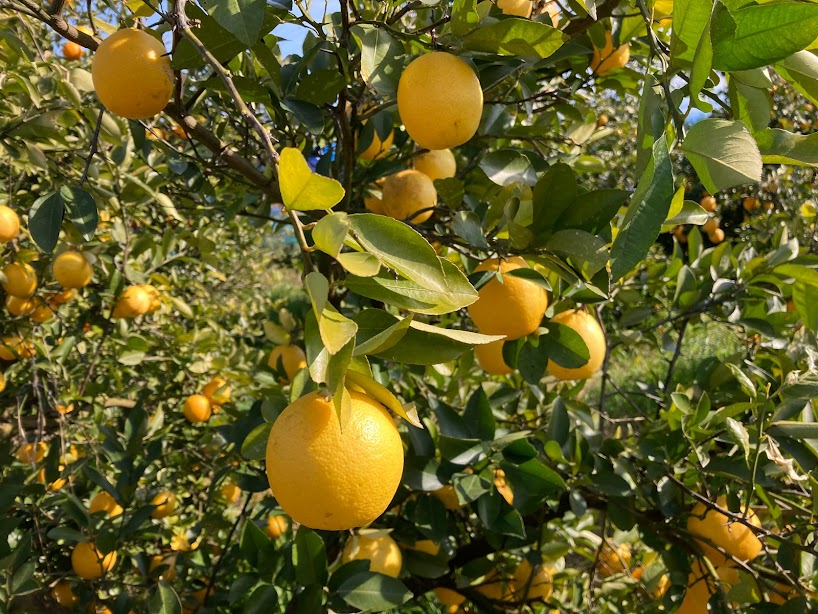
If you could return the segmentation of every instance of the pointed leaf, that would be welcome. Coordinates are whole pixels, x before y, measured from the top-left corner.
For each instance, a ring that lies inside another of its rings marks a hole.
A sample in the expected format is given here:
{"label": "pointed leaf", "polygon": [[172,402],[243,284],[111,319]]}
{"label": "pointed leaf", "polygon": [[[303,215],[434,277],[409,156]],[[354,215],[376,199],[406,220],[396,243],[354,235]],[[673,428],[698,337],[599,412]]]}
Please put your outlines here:
{"label": "pointed leaf", "polygon": [[720,119],[705,119],[694,125],[689,131],[682,146],[684,153],[693,166],[706,189],[712,194],[724,189],[743,184],[761,181],[762,161],[758,146],[744,124]]}
{"label": "pointed leaf", "polygon": [[293,148],[284,148],[279,158],[279,177],[283,204],[290,209],[303,211],[321,209],[330,209],[344,198],[345,190],[338,181],[312,172],[300,150]]}
{"label": "pointed leaf", "polygon": [[412,403],[402,406],[399,401],[392,392],[373,379],[363,374],[351,370],[346,373],[347,381],[359,387],[365,391],[367,395],[375,399],[379,402],[414,426],[421,429],[424,428]]}

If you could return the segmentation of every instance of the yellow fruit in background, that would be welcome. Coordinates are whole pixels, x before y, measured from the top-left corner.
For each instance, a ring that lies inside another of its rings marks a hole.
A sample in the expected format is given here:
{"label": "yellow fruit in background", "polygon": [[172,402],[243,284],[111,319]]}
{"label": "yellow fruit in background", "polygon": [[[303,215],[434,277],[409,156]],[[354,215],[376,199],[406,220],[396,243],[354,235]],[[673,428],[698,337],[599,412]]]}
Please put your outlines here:
{"label": "yellow fruit in background", "polygon": [[[709,509],[702,503],[697,503],[691,511],[687,524],[687,529],[694,537],[698,536],[705,539],[695,539],[704,554],[716,567],[725,565],[731,560],[714,548],[714,544],[737,559],[746,562],[755,559],[761,552],[762,544],[753,531],[744,524],[732,521],[728,516],[714,509]],[[749,510],[747,521],[755,527],[761,527],[761,522],[753,510]],[[727,511],[726,496],[720,496],[715,503],[721,508]],[[740,513],[744,513],[743,507]]]}
{"label": "yellow fruit in background", "polygon": [[5,303],[6,309],[11,315],[16,317],[21,316],[28,316],[35,310],[35,304],[31,299],[23,298],[11,295],[7,295]]}
{"label": "yellow fruit in background", "polygon": [[630,57],[630,49],[628,44],[622,45],[615,49],[613,47],[612,36],[610,31],[605,31],[605,46],[600,50],[594,47],[593,51],[593,55],[590,66],[593,72],[601,76],[605,76],[617,69],[624,67],[627,63]]}
{"label": "yellow fruit in background", "polygon": [[74,605],[78,602],[78,597],[75,595],[69,582],[65,580],[60,580],[51,588],[51,594],[57,604],[65,608],[68,608]]}
{"label": "yellow fruit in background", "polygon": [[31,304],[33,305],[33,309],[30,314],[30,319],[34,322],[39,323],[43,323],[51,319],[54,315],[54,309],[47,303],[40,298],[35,296],[31,300]]}
{"label": "yellow fruit in background", "polygon": [[6,379],[4,373],[0,372],[0,393],[2,393],[6,386]]}
{"label": "yellow fruit in background", "polygon": [[55,410],[62,415],[68,414],[74,411],[75,407],[73,403],[67,405],[61,404],[55,404]]}
{"label": "yellow fruit in background", "polygon": [[432,495],[442,502],[444,506],[447,510],[455,510],[461,507],[462,505],[459,500],[454,486],[450,485],[446,485],[432,492]]}
{"label": "yellow fruit in background", "polygon": [[342,562],[346,563],[355,560],[370,560],[370,572],[380,573],[397,579],[402,566],[402,556],[399,546],[391,536],[386,535],[373,539],[368,538],[362,535],[356,535],[347,540],[342,553]]}
{"label": "yellow fruit in background", "polygon": [[431,150],[440,150],[461,145],[469,140],[476,132],[481,119],[483,107],[483,94],[479,80],[471,66],[457,56],[443,52],[431,52],[417,58],[408,65],[400,77],[397,96],[399,114],[408,134],[420,147]]}
{"label": "yellow fruit in background", "polygon": [[17,213],[9,207],[5,205],[0,205],[0,243],[6,243],[16,238],[20,230],[20,222]]}
{"label": "yellow fruit in background", "polygon": [[16,262],[8,264],[2,269],[7,279],[2,285],[5,292],[10,295],[22,298],[28,298],[32,296],[36,290],[38,282],[36,272],[30,264]]}
{"label": "yellow fruit in background", "polygon": [[716,218],[710,218],[702,227],[703,231],[709,234],[713,232],[719,228],[719,220]]}
{"label": "yellow fruit in background", "polygon": [[[393,143],[394,135],[394,131],[390,129],[390,132],[382,142],[376,130],[373,130],[373,134],[372,139],[368,147],[358,155],[361,159],[369,161],[378,159],[384,157]],[[365,120],[362,124],[366,124]]]}
{"label": "yellow fruit in background", "polygon": [[602,577],[608,577],[620,573],[628,571],[630,567],[631,557],[631,548],[626,544],[614,544],[606,540],[604,540],[597,559],[596,568],[599,573]]}
{"label": "yellow fruit in background", "polygon": [[164,518],[172,514],[176,508],[176,497],[174,493],[166,490],[157,494],[151,499],[150,504],[156,507],[151,513],[151,516],[156,519]]}
{"label": "yellow fruit in background", "polygon": [[199,423],[208,421],[212,413],[212,408],[210,402],[205,395],[195,394],[190,396],[184,401],[183,412],[185,417],[192,423]]}
{"label": "yellow fruit in background", "polygon": [[98,97],[102,103],[110,112],[129,119],[147,119],[159,113],[171,99],[174,81],[169,55],[162,42],[142,30],[122,29],[109,36],[98,47],[93,57],[92,70],[93,84]]}
{"label": "yellow fruit in background", "polygon": [[514,583],[512,577],[505,577],[498,575],[497,571],[493,570],[486,575],[482,584],[475,589],[487,598],[496,601],[509,601],[514,599]]}
{"label": "yellow fruit in background", "polygon": [[274,423],[268,441],[266,453],[266,470],[272,493],[286,513],[295,521],[315,529],[344,530],[365,525],[373,521],[386,510],[399,485],[403,469],[403,444],[391,416],[381,404],[364,394],[351,392],[352,405],[349,418],[342,431],[332,402],[317,391],[302,397],[287,407]]}
{"label": "yellow fruit in background", "polygon": [[16,453],[16,455],[19,461],[24,464],[39,463],[45,458],[49,450],[48,445],[44,442],[41,441],[36,443],[27,443],[19,447]]}
{"label": "yellow fruit in background", "polygon": [[750,212],[754,211],[759,208],[760,204],[758,199],[753,197],[744,197],[742,201],[742,205],[746,212]]}
{"label": "yellow fruit in background", "polygon": [[725,234],[723,230],[719,228],[717,228],[707,236],[712,243],[717,244],[721,243],[725,238]]}
{"label": "yellow fruit in background", "polygon": [[176,577],[176,556],[174,555],[165,556],[160,554],[152,556],[149,566],[149,573],[152,574],[156,569],[161,567],[163,568],[158,577],[168,582],[173,582]]}
{"label": "yellow fruit in background", "polygon": [[0,360],[10,361],[14,361],[20,358],[29,358],[34,355],[36,350],[32,343],[19,337],[3,337],[0,343]]}
{"label": "yellow fruit in background", "polygon": [[123,513],[123,509],[116,501],[112,495],[105,491],[101,491],[90,501],[89,508],[89,513],[93,514],[104,511],[110,519]]}
{"label": "yellow fruit in background", "polygon": [[76,545],[73,550],[71,556],[72,567],[76,575],[87,580],[92,580],[100,578],[113,568],[117,559],[117,555],[115,551],[109,553],[104,555],[97,549],[93,543],[85,542],[81,542]]}
{"label": "yellow fruit in background", "polygon": [[241,489],[231,480],[226,480],[221,486],[220,491],[222,498],[229,503],[234,503],[239,500],[241,493]]}
{"label": "yellow fruit in background", "polygon": [[287,531],[289,527],[289,522],[286,516],[282,515],[276,515],[268,518],[266,532],[271,539],[277,539]]}
{"label": "yellow fruit in background", "polygon": [[228,384],[227,380],[219,376],[216,376],[207,383],[203,388],[202,393],[212,404],[221,405],[230,402],[232,394],[232,389]]}
{"label": "yellow fruit in background", "polygon": [[725,584],[725,591],[729,591],[730,586],[737,584],[740,579],[736,569],[725,567],[716,567],[718,582],[709,574],[706,567],[699,561],[695,561],[692,566],[684,599],[675,614],[708,614],[708,603],[709,599],[719,591],[718,583]]}
{"label": "yellow fruit in background", "polygon": [[70,289],[60,292],[50,293],[46,295],[47,301],[52,307],[56,307],[60,305],[64,304],[72,300],[76,295],[76,289]]}
{"label": "yellow fruit in background", "polygon": [[513,505],[514,500],[514,496],[513,492],[506,482],[505,473],[502,469],[495,469],[493,483],[499,493],[509,505]]}
{"label": "yellow fruit in background", "polygon": [[500,340],[485,344],[475,346],[475,356],[480,367],[489,374],[500,375],[507,375],[514,371],[504,362],[502,350],[503,351],[504,340]]}
{"label": "yellow fruit in background", "polygon": [[528,18],[531,14],[533,4],[532,0],[497,0],[497,5],[498,7],[504,15],[516,16]]}
{"label": "yellow fruit in background", "polygon": [[148,314],[157,310],[161,307],[161,295],[157,288],[150,284],[141,284],[141,286],[150,297],[150,305],[148,309]]}
{"label": "yellow fruit in background", "polygon": [[[424,174],[416,170],[404,170],[389,176],[384,181],[380,206],[382,214],[398,220],[407,220],[416,224],[421,224],[430,218],[433,212],[431,208],[437,204],[437,193],[432,181]],[[415,215],[419,210],[424,212]]]}
{"label": "yellow fruit in background", "polygon": [[714,212],[717,206],[717,200],[712,196],[705,196],[700,200],[700,204],[702,208],[709,212]]}
{"label": "yellow fruit in background", "polygon": [[604,331],[595,318],[587,312],[578,310],[567,310],[556,315],[549,321],[566,326],[578,333],[585,343],[589,352],[589,361],[578,368],[566,368],[549,359],[547,369],[550,374],[560,380],[575,380],[588,378],[600,369],[604,361],[607,349]]}
{"label": "yellow fruit in background", "polygon": [[548,568],[541,564],[534,570],[530,562],[525,558],[518,566],[514,573],[514,591],[518,598],[522,600],[525,595],[525,601],[539,599],[546,600],[552,592],[553,586],[552,575]]}
{"label": "yellow fruit in background", "polygon": [[[469,314],[481,333],[489,335],[506,335],[508,340],[518,339],[534,332],[539,326],[548,305],[547,293],[542,287],[531,281],[516,276],[503,274],[503,284],[495,277],[478,289],[479,299],[468,307]],[[475,268],[475,272],[490,271],[505,273],[514,270],[529,267],[523,258],[515,256],[506,260],[488,259]]]}
{"label": "yellow fruit in background", "polygon": [[131,319],[146,314],[150,309],[152,302],[151,294],[141,285],[132,285],[125,289],[116,303],[112,313],[112,317],[117,318],[124,318]]}
{"label": "yellow fruit in background", "polygon": [[52,264],[52,271],[54,279],[64,288],[69,289],[81,288],[87,286],[91,281],[93,274],[93,267],[89,261],[83,253],[76,251],[66,251],[59,254],[54,260]]}
{"label": "yellow fruit in background", "polygon": [[271,352],[268,358],[268,366],[272,369],[281,371],[283,366],[283,372],[287,375],[287,380],[291,381],[300,370],[307,367],[307,363],[306,356],[300,347],[293,345],[282,345],[274,348]]}
{"label": "yellow fruit in background", "polygon": [[[63,477],[59,477],[52,482],[48,484],[47,489],[50,492],[57,492],[67,483],[67,479]],[[45,467],[42,467],[38,473],[36,478],[39,483],[44,484],[46,483],[46,474]],[[59,471],[61,472],[65,469],[65,465],[59,465]]]}
{"label": "yellow fruit in background", "polygon": [[450,149],[438,150],[428,151],[419,155],[414,158],[413,163],[414,169],[422,173],[428,177],[433,181],[439,179],[453,178],[456,174],[456,160]]}
{"label": "yellow fruit in background", "polygon": [[438,587],[432,590],[440,602],[447,606],[456,607],[462,604],[467,599],[463,595],[451,589],[444,587]]}
{"label": "yellow fruit in background", "polygon": [[420,540],[411,545],[407,545],[406,548],[412,550],[425,553],[431,556],[437,556],[439,553],[441,548],[441,544],[427,539],[425,540]]}

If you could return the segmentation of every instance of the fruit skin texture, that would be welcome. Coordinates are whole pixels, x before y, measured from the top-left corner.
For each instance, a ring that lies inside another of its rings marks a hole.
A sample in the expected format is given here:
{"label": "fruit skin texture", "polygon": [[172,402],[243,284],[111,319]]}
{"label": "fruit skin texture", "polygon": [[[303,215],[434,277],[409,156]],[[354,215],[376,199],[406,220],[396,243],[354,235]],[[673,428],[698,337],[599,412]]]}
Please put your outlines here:
{"label": "fruit skin texture", "polygon": [[719,220],[716,218],[710,218],[702,227],[705,233],[712,233],[719,228]]}
{"label": "fruit skin texture", "polygon": [[[708,509],[703,503],[698,503],[691,511],[687,524],[687,530],[694,536],[700,536],[710,541],[695,539],[704,554],[717,567],[727,564],[732,561],[709,544],[711,542],[739,560],[746,562],[755,559],[761,552],[762,544],[751,529],[745,525],[738,522],[734,522],[727,516],[713,509]],[[754,526],[761,527],[761,522],[755,513],[751,509],[746,519]],[[717,499],[716,503],[721,508],[727,510],[726,497],[722,496]]]}
{"label": "fruit skin texture", "polygon": [[151,294],[141,285],[134,285],[126,288],[120,296],[112,312],[112,317],[131,319],[146,314],[150,309],[152,302]]}
{"label": "fruit skin texture", "polygon": [[419,171],[415,170],[404,170],[387,177],[383,185],[382,198],[380,205],[382,214],[398,220],[409,219],[412,223],[419,224],[424,222],[430,218],[434,211],[428,210],[415,216],[416,212],[434,207],[437,203],[437,192],[431,179]]}
{"label": "fruit skin texture", "polygon": [[[470,316],[481,333],[488,335],[505,335],[508,340],[518,339],[534,332],[539,326],[548,305],[547,293],[543,288],[528,280],[510,275],[503,275],[503,283],[498,282],[496,276],[478,290],[479,297],[477,301],[468,307]],[[505,273],[513,270],[529,267],[523,258],[515,256],[506,260],[488,259],[475,268],[475,272],[490,271]]]}
{"label": "fruit skin texture", "polygon": [[352,405],[351,414],[342,432],[332,402],[317,391],[300,398],[285,409],[275,422],[269,436],[266,453],[266,471],[273,494],[283,509],[293,520],[315,529],[344,530],[362,526],[372,522],[386,510],[400,483],[404,462],[402,441],[390,414],[375,400],[361,393],[351,392]]}
{"label": "fruit skin texture", "polygon": [[444,52],[433,52],[418,57],[407,66],[399,81],[397,97],[399,114],[410,137],[422,148],[436,150],[459,146],[468,141],[477,131],[483,111],[483,95],[479,80],[470,66],[458,57]]}
{"label": "fruit skin texture", "polygon": [[289,526],[289,522],[285,516],[280,515],[268,517],[266,532],[271,539],[277,539],[286,532]]}
{"label": "fruit skin texture", "polygon": [[186,418],[192,423],[206,422],[212,416],[212,407],[210,402],[205,395],[194,394],[188,397],[184,402],[183,411]]}
{"label": "fruit skin texture", "polygon": [[76,575],[87,580],[91,580],[100,578],[113,568],[117,559],[117,553],[113,551],[103,556],[92,543],[82,542],[76,545],[71,555],[72,567]]}
{"label": "fruit skin texture", "polygon": [[67,580],[59,580],[52,588],[51,592],[52,596],[57,603],[59,605],[67,608],[74,605],[78,602],[78,598],[73,592],[71,585]]}
{"label": "fruit skin texture", "polygon": [[38,282],[36,272],[30,264],[15,262],[7,265],[3,268],[3,272],[6,276],[7,280],[2,286],[4,290],[7,294],[21,298],[28,298],[32,296],[36,290]]}
{"label": "fruit skin texture", "polygon": [[524,594],[527,601],[538,599],[546,600],[552,592],[553,588],[552,576],[549,570],[543,565],[539,565],[535,573],[530,562],[525,558],[518,566],[514,573],[514,586],[515,592],[521,599]]}
{"label": "fruit skin texture", "polygon": [[5,205],[0,205],[0,243],[6,243],[12,240],[19,234],[20,226],[19,218],[15,211]]}
{"label": "fruit skin texture", "polygon": [[154,496],[151,500],[149,504],[156,506],[151,515],[153,518],[158,519],[164,518],[172,514],[176,508],[176,495],[170,491],[163,491]]}
{"label": "fruit skin texture", "polygon": [[52,270],[54,279],[64,288],[69,289],[75,289],[84,287],[90,283],[93,273],[93,269],[90,263],[87,259],[81,252],[73,251],[66,251],[58,255],[54,260],[52,264]]}
{"label": "fruit skin texture", "polygon": [[76,60],[80,59],[83,55],[83,48],[78,44],[72,41],[68,41],[70,42],[65,43],[62,50],[63,52],[63,57],[68,60]]}
{"label": "fruit skin texture", "polygon": [[27,316],[32,314],[35,308],[35,304],[32,300],[11,295],[7,295],[5,303],[6,309],[12,316]]}
{"label": "fruit skin texture", "polygon": [[40,323],[46,322],[52,318],[54,314],[54,311],[51,306],[38,297],[33,297],[32,301],[33,309],[30,314],[30,318],[33,322]]}
{"label": "fruit skin texture", "polygon": [[514,371],[504,361],[502,352],[504,343],[503,339],[486,344],[475,346],[475,355],[479,365],[486,373],[497,375],[507,375]]}
{"label": "fruit skin texture", "polygon": [[456,161],[454,156],[448,148],[441,150],[435,150],[426,152],[414,158],[413,164],[414,169],[424,174],[432,180],[451,178],[455,176],[456,172]]}
{"label": "fruit skin texture", "polygon": [[600,76],[606,76],[614,70],[625,66],[630,57],[630,49],[628,44],[622,45],[614,51],[611,32],[605,31],[605,46],[600,50],[594,47],[592,60],[590,66],[593,72]]}
{"label": "fruit skin texture", "polygon": [[631,552],[630,547],[626,544],[613,544],[607,541],[604,541],[598,556],[597,565],[597,571],[604,577],[608,577],[629,570],[631,559]]}
{"label": "fruit skin texture", "polygon": [[382,142],[377,132],[378,131],[373,131],[373,137],[368,147],[358,155],[361,159],[369,161],[379,159],[385,156],[392,145],[394,137],[394,131],[391,131]]}
{"label": "fruit skin texture", "polygon": [[497,5],[504,15],[516,16],[528,18],[531,13],[533,4],[532,0],[497,0]]}
{"label": "fruit skin texture", "polygon": [[346,563],[355,560],[370,560],[370,571],[397,578],[402,566],[402,555],[400,549],[394,539],[388,535],[373,539],[358,534],[346,542],[342,555],[342,562]]}
{"label": "fruit skin texture", "polygon": [[145,31],[122,29],[105,39],[95,51],[92,66],[92,77],[97,96],[106,108],[113,113],[129,119],[147,119],[161,112],[171,98],[174,80],[169,57],[163,44]]}
{"label": "fruit skin texture", "polygon": [[91,501],[89,505],[89,511],[91,514],[104,511],[110,519],[123,513],[123,509],[107,491],[100,491]]}
{"label": "fruit skin texture", "polygon": [[273,369],[278,369],[279,358],[282,364],[284,373],[287,375],[287,380],[292,380],[300,370],[307,367],[306,355],[300,347],[293,345],[287,345],[283,346],[278,346],[272,350],[268,358],[268,366]]}
{"label": "fruit skin texture", "polygon": [[589,361],[584,365],[574,369],[562,367],[549,359],[547,366],[548,373],[561,380],[575,380],[588,378],[600,369],[604,361],[607,349],[604,331],[596,319],[587,312],[576,310],[568,310],[557,315],[550,321],[567,326],[577,332],[582,338],[589,350]]}
{"label": "fruit skin texture", "polygon": [[224,378],[218,376],[214,378],[204,386],[202,393],[212,404],[221,405],[230,402],[232,394],[232,389]]}

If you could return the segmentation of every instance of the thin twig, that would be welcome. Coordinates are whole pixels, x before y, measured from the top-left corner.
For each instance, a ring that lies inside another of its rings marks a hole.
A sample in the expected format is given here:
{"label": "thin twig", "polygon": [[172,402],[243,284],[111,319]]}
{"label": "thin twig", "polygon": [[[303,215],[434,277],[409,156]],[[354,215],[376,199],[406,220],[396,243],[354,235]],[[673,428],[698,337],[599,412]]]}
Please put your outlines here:
{"label": "thin twig", "polygon": [[98,116],[95,128],[92,137],[89,152],[85,162],[83,172],[79,184],[81,188],[87,180],[90,167],[93,158],[98,151],[98,145],[102,122],[105,111],[104,107],[100,107]]}

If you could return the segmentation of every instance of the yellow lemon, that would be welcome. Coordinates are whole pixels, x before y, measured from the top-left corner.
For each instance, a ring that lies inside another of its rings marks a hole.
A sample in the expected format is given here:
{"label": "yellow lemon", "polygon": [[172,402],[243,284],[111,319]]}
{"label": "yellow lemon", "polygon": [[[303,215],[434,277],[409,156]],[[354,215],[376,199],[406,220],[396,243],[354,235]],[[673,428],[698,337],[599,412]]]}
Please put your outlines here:
{"label": "yellow lemon", "polygon": [[[687,528],[690,533],[704,539],[696,539],[704,554],[717,567],[725,565],[731,560],[712,546],[717,546],[737,559],[746,562],[755,559],[761,552],[762,544],[751,529],[742,523],[732,521],[728,516],[714,509],[708,509],[703,503],[698,503],[691,511],[687,524]],[[748,523],[756,527],[761,527],[761,523],[754,511],[750,510],[747,516]],[[717,499],[718,507],[727,510],[726,497],[722,496]]]}
{"label": "yellow lemon", "polygon": [[30,264],[16,262],[8,264],[3,268],[3,272],[8,280],[1,285],[7,294],[21,298],[28,298],[32,296],[36,290],[38,281],[36,273]]}
{"label": "yellow lemon", "polygon": [[605,539],[599,553],[596,565],[597,570],[601,576],[606,577],[628,571],[630,567],[631,557],[631,548],[626,544],[614,544]]}
{"label": "yellow lemon", "polygon": [[428,177],[433,181],[437,179],[443,179],[455,177],[456,173],[456,160],[451,150],[447,149],[424,152],[413,159],[413,165],[414,169],[422,173]]}
{"label": "yellow lemon", "polygon": [[625,44],[614,49],[610,30],[605,32],[605,46],[600,50],[594,47],[592,60],[590,65],[592,70],[597,74],[601,76],[605,76],[615,70],[625,66],[630,57],[630,50],[629,45]]}
{"label": "yellow lemon", "polygon": [[113,551],[104,555],[98,550],[93,543],[81,542],[74,547],[71,557],[72,567],[76,575],[87,580],[91,580],[100,578],[113,568],[117,559],[117,554]]}
{"label": "yellow lemon", "polygon": [[150,504],[156,507],[151,513],[151,516],[156,519],[164,518],[172,514],[176,508],[176,497],[174,493],[170,491],[164,491],[157,494],[151,499]]}
{"label": "yellow lemon", "polygon": [[71,289],[82,288],[89,284],[92,278],[93,273],[93,269],[88,259],[81,252],[75,251],[65,251],[58,255],[54,260],[52,264],[52,271],[54,279],[64,288]]}
{"label": "yellow lemon", "polygon": [[300,347],[293,345],[276,346],[271,352],[268,358],[268,366],[274,370],[282,371],[287,375],[287,380],[291,380],[302,369],[307,367],[306,355]]}
{"label": "yellow lemon", "polygon": [[432,181],[428,176],[416,170],[404,170],[387,177],[383,184],[382,197],[380,205],[381,214],[400,220],[407,219],[413,223],[418,224],[425,222],[433,213],[432,209],[437,203],[437,193]]}
{"label": "yellow lemon", "polygon": [[347,540],[342,555],[342,562],[346,563],[355,560],[370,560],[370,571],[397,578],[402,566],[402,555],[399,546],[392,537],[386,535],[373,539],[360,535],[356,535]]}
{"label": "yellow lemon", "polygon": [[212,406],[206,396],[197,394],[188,397],[184,402],[183,411],[185,417],[192,423],[199,423],[208,421],[212,414]]}
{"label": "yellow lemon", "polygon": [[483,370],[490,374],[499,375],[506,375],[514,372],[505,362],[503,356],[503,350],[504,340],[499,340],[486,344],[475,346],[475,355],[479,365]]}
{"label": "yellow lemon", "polygon": [[224,378],[217,376],[212,379],[203,388],[202,393],[212,404],[221,405],[230,402],[232,394],[232,390],[228,383]]}
{"label": "yellow lemon", "polygon": [[20,222],[17,213],[6,205],[0,205],[0,243],[6,243],[16,238],[19,233],[20,227]]}
{"label": "yellow lemon", "polygon": [[525,594],[525,600],[534,600],[539,599],[546,600],[551,595],[553,588],[552,576],[548,568],[541,564],[534,570],[530,562],[525,558],[517,567],[514,573],[514,593],[522,599]]}
{"label": "yellow lemon", "polygon": [[566,326],[578,333],[585,343],[589,352],[589,361],[582,366],[574,368],[567,368],[549,360],[547,366],[548,372],[559,380],[575,380],[588,378],[600,369],[604,361],[606,353],[606,343],[604,331],[595,318],[585,311],[573,310],[568,310],[558,314],[549,321]]}
{"label": "yellow lemon", "polygon": [[105,491],[101,491],[90,501],[89,508],[89,512],[92,514],[100,512],[105,512],[109,518],[113,518],[122,514],[124,510],[109,493]]}

